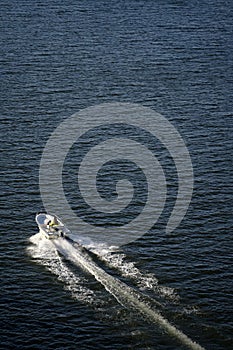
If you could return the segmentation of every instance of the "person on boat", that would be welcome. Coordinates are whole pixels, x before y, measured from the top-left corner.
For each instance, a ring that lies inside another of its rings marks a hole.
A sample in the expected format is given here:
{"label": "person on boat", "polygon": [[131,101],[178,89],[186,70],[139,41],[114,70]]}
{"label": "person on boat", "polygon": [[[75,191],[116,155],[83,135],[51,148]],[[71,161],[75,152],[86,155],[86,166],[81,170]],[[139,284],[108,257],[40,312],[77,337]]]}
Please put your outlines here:
{"label": "person on boat", "polygon": [[51,221],[50,219],[47,225],[47,226],[51,232],[56,232],[60,234],[62,238],[63,236],[64,238],[64,234],[63,232],[60,228],[59,224],[58,219],[54,216]]}
{"label": "person on boat", "polygon": [[52,220],[50,220],[48,224],[50,227],[54,227],[59,225],[59,223],[56,217],[54,216]]}

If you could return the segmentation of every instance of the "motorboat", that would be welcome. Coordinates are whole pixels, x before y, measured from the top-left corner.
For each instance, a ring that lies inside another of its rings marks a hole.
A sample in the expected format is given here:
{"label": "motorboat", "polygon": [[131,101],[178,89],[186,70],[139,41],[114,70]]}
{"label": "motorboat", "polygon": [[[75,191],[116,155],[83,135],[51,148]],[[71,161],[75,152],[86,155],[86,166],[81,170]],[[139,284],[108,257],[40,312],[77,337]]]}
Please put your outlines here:
{"label": "motorboat", "polygon": [[56,239],[60,237],[64,237],[67,238],[70,233],[70,231],[62,222],[56,215],[47,213],[37,213],[35,219],[38,226],[41,234],[48,239]]}

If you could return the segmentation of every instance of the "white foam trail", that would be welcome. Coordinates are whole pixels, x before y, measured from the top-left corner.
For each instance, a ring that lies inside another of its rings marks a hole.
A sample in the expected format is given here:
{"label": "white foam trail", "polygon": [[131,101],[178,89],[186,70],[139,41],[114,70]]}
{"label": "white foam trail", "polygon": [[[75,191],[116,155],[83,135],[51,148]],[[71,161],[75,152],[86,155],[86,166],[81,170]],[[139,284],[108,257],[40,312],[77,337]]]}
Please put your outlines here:
{"label": "white foam trail", "polygon": [[169,334],[174,337],[190,349],[195,350],[205,350],[200,345],[193,341],[181,331],[171,324],[161,314],[150,308],[141,298],[140,294],[135,291],[124,283],[117,279],[107,273],[97,265],[94,262],[87,253],[82,250],[82,248],[75,248],[67,241],[63,239],[54,240],[54,244],[58,250],[68,258],[75,264],[83,268],[93,275],[105,288],[108,291],[126,308],[131,308],[131,310],[136,311],[149,321],[154,323],[161,327]]}
{"label": "white foam trail", "polygon": [[130,278],[137,286],[141,291],[151,290],[158,294],[159,296],[163,297],[171,302],[177,303],[180,299],[176,292],[174,288],[159,285],[159,282],[155,275],[148,273],[141,273],[139,269],[134,265],[137,263],[127,261],[127,258],[125,254],[119,252],[119,247],[115,246],[109,246],[104,243],[95,243],[88,238],[75,234],[71,234],[70,237],[71,239],[85,247],[96,255],[101,260],[105,263],[111,268],[118,270],[122,275],[124,277]]}
{"label": "white foam trail", "polygon": [[44,266],[50,272],[58,277],[58,280],[64,283],[64,288],[69,291],[74,299],[90,304],[96,303],[98,301],[99,306],[100,302],[94,292],[83,285],[85,282],[84,278],[81,278],[75,275],[64,263],[58,253],[52,242],[45,238],[44,238],[38,233],[29,238],[29,241],[34,244],[27,248],[29,253],[36,261]]}
{"label": "white foam trail", "polygon": [[179,300],[179,296],[176,294],[174,289],[169,287],[159,285],[158,279],[152,274],[145,273],[141,273],[139,269],[135,266],[135,262],[126,261],[126,255],[122,253],[112,252],[106,252],[106,250],[95,249],[94,251],[102,261],[104,261],[110,267],[116,269],[121,272],[122,276],[129,278],[135,282],[139,288],[139,289],[143,291],[147,290],[151,290],[155,292],[160,296],[164,297],[170,301],[176,302]]}

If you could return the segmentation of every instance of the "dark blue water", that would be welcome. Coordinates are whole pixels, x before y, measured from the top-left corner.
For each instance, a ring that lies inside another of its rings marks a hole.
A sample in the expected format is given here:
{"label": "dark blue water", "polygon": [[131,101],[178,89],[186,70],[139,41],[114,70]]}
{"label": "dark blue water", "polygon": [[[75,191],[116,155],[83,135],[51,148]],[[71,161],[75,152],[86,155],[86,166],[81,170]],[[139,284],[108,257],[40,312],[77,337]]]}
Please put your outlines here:
{"label": "dark blue water", "polygon": [[[93,257],[98,265],[143,295],[160,303],[153,305],[165,318],[206,349],[231,349],[233,341],[232,303],[232,230],[233,226],[232,213],[233,191],[232,178],[233,58],[233,13],[232,2],[228,0],[204,1],[141,0],[99,1],[9,1],[2,0],[0,13],[1,41],[1,104],[1,210],[1,233],[0,268],[1,274],[0,349],[178,349],[185,348],[156,325],[140,316],[137,311],[122,305],[91,275],[65,259],[44,242],[33,246],[29,239],[38,231],[33,216],[43,207],[39,187],[39,164],[45,144],[53,130],[67,117],[83,108],[106,102],[127,102],[143,104],[164,115],[177,129],[184,139],[191,155],[194,171],[194,193],[187,215],[172,235],[165,235],[163,223],[151,229],[145,236],[115,252]],[[65,188],[69,193],[69,182]]]}

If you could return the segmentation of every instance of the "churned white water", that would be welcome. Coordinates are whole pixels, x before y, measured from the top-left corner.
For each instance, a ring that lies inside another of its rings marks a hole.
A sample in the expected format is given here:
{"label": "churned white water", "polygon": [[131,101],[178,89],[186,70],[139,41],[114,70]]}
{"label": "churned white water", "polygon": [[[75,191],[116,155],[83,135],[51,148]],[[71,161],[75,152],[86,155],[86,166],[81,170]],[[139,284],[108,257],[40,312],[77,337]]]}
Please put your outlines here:
{"label": "churned white water", "polygon": [[167,332],[170,336],[174,338],[183,345],[190,349],[197,350],[203,350],[204,348],[192,340],[181,331],[173,325],[163,316],[156,310],[143,300],[141,294],[118,279],[107,273],[95,263],[85,250],[81,247],[76,248],[69,242],[61,238],[60,239],[54,240],[53,243],[57,250],[76,265],[87,271],[96,278],[96,280],[100,282],[111,295],[115,297],[119,303],[130,310],[138,312],[145,320],[151,324],[155,324]]}

